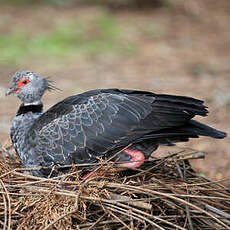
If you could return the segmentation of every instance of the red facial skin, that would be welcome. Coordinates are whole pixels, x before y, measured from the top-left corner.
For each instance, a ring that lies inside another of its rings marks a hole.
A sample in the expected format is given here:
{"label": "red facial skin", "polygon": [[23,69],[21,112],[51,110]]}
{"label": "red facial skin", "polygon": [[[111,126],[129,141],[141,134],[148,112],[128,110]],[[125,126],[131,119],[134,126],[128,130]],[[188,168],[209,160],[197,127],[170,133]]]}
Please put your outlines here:
{"label": "red facial skin", "polygon": [[[126,154],[132,157],[130,161],[131,162],[122,163],[118,164],[119,168],[115,168],[115,170],[119,172],[119,171],[123,171],[127,169],[128,168],[135,168],[139,167],[144,164],[145,158],[145,157],[143,153],[137,150],[127,149],[121,152],[125,154]],[[106,171],[102,170],[101,171],[95,172],[90,172],[86,174],[81,178],[85,179],[89,179],[93,178],[97,176],[102,176],[106,174]]]}
{"label": "red facial skin", "polygon": [[30,83],[29,79],[21,79],[17,84],[18,86],[16,90],[16,93],[18,93],[21,89],[22,88],[26,85]]}

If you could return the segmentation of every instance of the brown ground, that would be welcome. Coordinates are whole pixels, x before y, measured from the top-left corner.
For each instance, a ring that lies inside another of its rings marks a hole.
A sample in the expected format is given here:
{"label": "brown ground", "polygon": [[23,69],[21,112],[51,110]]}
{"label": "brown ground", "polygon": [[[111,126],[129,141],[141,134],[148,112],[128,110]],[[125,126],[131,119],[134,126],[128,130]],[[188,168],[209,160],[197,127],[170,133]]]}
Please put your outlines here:
{"label": "brown ground", "polygon": [[[158,93],[166,93],[192,96],[206,101],[210,111],[209,117],[199,119],[219,129],[230,132],[230,65],[230,31],[229,27],[230,15],[230,6],[229,1],[204,1],[194,1],[197,3],[184,9],[165,10],[167,9],[135,11],[116,11],[115,17],[125,30],[124,40],[127,38],[138,46],[139,51],[138,55],[125,57],[107,54],[102,56],[91,58],[85,57],[54,63],[41,58],[34,58],[27,61],[25,65],[19,66],[10,65],[6,66],[0,66],[0,101],[1,105],[0,118],[0,142],[4,143],[8,137],[10,124],[19,104],[18,100],[13,97],[4,98],[4,90],[8,84],[12,73],[19,68],[32,70],[42,75],[50,75],[56,82],[56,86],[62,89],[62,92],[46,93],[44,100],[47,108],[69,95],[91,89],[112,87],[129,88],[148,90]],[[20,8],[8,7],[1,7],[0,12],[1,18],[7,19],[7,23],[0,23],[0,32],[5,33],[15,26],[23,26],[31,33],[39,31],[48,31],[55,21],[64,19],[92,18],[102,10],[94,7],[70,8],[63,9],[37,6]],[[215,140],[207,138],[201,138],[185,144],[186,146],[208,152],[206,159],[194,161],[193,163],[198,172],[204,173],[208,178],[217,179],[230,178],[230,153],[229,148],[230,138],[228,137],[223,140]],[[142,30],[151,23],[158,26],[160,31],[158,35],[150,35]]]}

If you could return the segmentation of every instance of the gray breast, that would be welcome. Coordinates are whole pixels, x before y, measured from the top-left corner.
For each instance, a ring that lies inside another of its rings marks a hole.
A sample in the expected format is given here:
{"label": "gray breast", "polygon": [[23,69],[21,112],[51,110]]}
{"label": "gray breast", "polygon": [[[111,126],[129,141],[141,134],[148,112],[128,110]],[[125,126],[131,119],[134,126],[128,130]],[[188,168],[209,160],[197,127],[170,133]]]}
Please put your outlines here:
{"label": "gray breast", "polygon": [[23,114],[15,117],[11,126],[10,133],[12,141],[16,151],[23,163],[24,165],[27,160],[28,162],[29,152],[31,151],[31,147],[30,145],[26,143],[26,136],[29,131],[31,127],[34,124],[35,120],[43,113],[36,113],[28,112],[30,113]]}

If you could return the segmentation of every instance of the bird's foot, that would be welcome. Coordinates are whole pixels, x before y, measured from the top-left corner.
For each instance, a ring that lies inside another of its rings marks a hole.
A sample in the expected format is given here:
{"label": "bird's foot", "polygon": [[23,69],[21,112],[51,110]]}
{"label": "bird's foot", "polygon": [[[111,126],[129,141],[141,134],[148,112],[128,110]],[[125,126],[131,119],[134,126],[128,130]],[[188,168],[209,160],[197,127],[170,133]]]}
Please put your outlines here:
{"label": "bird's foot", "polygon": [[[115,171],[118,172],[126,170],[129,168],[137,168],[144,164],[145,158],[144,154],[140,151],[131,149],[126,149],[122,151],[122,153],[130,156],[132,158],[128,161],[130,162],[120,163],[119,163],[117,168],[114,168]],[[107,172],[107,170],[101,170],[97,171],[89,172],[82,176],[82,179],[90,179],[99,176],[104,176]]]}

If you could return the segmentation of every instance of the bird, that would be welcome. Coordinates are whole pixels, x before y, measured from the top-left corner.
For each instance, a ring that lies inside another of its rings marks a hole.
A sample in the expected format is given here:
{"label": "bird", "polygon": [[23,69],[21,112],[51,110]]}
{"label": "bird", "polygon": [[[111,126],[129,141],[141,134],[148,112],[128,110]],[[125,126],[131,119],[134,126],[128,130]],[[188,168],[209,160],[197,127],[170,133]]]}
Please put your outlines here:
{"label": "bird", "polygon": [[26,70],[19,70],[13,74],[9,88],[6,91],[6,96],[12,94],[18,97],[22,102],[12,123],[10,130],[10,134],[13,145],[23,165],[27,168],[40,168],[37,170],[31,170],[34,176],[46,177],[51,176],[51,168],[55,166],[62,166],[76,164],[85,164],[98,163],[100,159],[111,159],[117,163],[120,168],[136,168],[142,166],[154,151],[161,145],[174,145],[178,142],[185,142],[192,138],[197,138],[200,136],[206,136],[220,139],[226,137],[226,133],[192,119],[196,116],[207,116],[208,111],[203,101],[191,97],[163,94],[157,94],[146,91],[114,88],[106,89],[97,89],[71,96],[59,102],[44,112],[41,98],[46,91],[57,90],[58,88],[54,86],[50,78],[40,76],[34,72]]}

